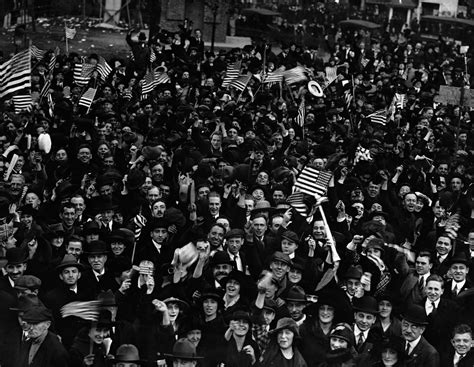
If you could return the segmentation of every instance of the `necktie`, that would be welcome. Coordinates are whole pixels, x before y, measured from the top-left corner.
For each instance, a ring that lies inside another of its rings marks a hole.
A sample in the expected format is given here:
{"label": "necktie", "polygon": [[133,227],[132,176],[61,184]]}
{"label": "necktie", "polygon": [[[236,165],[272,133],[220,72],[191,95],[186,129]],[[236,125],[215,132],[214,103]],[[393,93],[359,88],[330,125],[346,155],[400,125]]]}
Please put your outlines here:
{"label": "necktie", "polygon": [[436,306],[434,302],[431,302],[431,305],[433,309],[432,310],[433,313],[436,309]]}
{"label": "necktie", "polygon": [[453,289],[453,293],[456,297],[458,294],[458,288],[456,283]]}
{"label": "necktie", "polygon": [[360,347],[364,342],[364,337],[362,332],[360,333],[359,334],[358,340],[357,342],[357,346]]}
{"label": "necktie", "polygon": [[405,352],[405,354],[408,356],[410,353],[410,345],[407,341]]}
{"label": "necktie", "polygon": [[419,287],[420,291],[423,290],[424,286],[424,278],[422,277],[420,277],[419,283]]}

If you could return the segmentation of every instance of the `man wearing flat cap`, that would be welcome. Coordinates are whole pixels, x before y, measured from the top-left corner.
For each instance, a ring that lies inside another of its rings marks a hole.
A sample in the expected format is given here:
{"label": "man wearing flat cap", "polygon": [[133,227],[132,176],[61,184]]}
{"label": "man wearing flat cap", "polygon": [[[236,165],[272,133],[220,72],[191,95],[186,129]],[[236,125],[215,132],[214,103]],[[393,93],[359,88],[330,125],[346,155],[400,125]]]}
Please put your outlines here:
{"label": "man wearing flat cap", "polygon": [[18,367],[61,367],[68,366],[68,355],[64,347],[59,340],[58,336],[49,330],[52,320],[52,315],[49,309],[42,306],[37,306],[29,309],[23,314],[22,319],[26,326],[26,331],[27,339],[21,343],[18,363],[15,365]]}

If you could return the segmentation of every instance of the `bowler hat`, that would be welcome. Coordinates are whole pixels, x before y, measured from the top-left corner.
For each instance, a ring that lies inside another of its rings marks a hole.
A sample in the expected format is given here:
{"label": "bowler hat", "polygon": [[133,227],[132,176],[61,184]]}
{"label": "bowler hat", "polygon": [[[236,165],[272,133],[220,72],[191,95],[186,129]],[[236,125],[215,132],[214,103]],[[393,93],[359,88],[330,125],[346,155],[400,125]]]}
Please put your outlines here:
{"label": "bowler hat", "polygon": [[97,222],[93,221],[88,221],[90,222],[86,222],[83,226],[83,231],[84,235],[93,234],[99,234],[100,232],[100,228]]}
{"label": "bowler hat", "polygon": [[168,224],[166,220],[163,218],[153,218],[147,223],[147,227],[152,231],[156,229],[157,228],[168,228]]}
{"label": "bowler hat", "polygon": [[100,240],[96,240],[90,242],[85,253],[88,255],[105,255],[108,253],[107,248],[107,246],[105,242]]}
{"label": "bowler hat", "polygon": [[282,330],[286,329],[291,331],[296,335],[294,336],[299,337],[299,328],[297,324],[293,319],[288,317],[284,317],[284,318],[279,319],[277,323],[276,328],[270,331],[270,334],[272,334],[276,335]]}
{"label": "bowler hat", "polygon": [[407,321],[413,324],[422,325],[426,325],[428,324],[427,320],[427,316],[424,308],[418,305],[410,305],[402,315],[402,318]]}
{"label": "bowler hat", "polygon": [[374,220],[372,219],[376,216],[381,216],[385,218],[386,221],[387,219],[388,221],[389,217],[388,213],[381,211],[373,211],[369,213],[368,220]]}
{"label": "bowler hat", "polygon": [[15,280],[15,284],[14,288],[20,290],[27,290],[25,289],[34,290],[39,289],[41,286],[41,280],[38,278],[32,275],[23,275],[21,276]]}
{"label": "bowler hat", "polygon": [[38,213],[38,210],[33,208],[34,207],[30,204],[23,205],[19,210],[21,214],[22,215],[28,215],[34,217],[36,217]]}
{"label": "bowler hat", "polygon": [[470,260],[469,260],[464,252],[458,252],[457,254],[456,252],[449,262],[450,266],[454,264],[463,264],[467,266],[471,265],[470,264]]}
{"label": "bowler hat", "polygon": [[186,338],[181,338],[175,342],[173,347],[172,354],[163,354],[166,356],[177,359],[186,360],[196,360],[204,358],[197,355],[195,346]]}
{"label": "bowler hat", "polygon": [[137,347],[132,344],[121,344],[117,349],[115,354],[116,356],[110,361],[113,363],[125,362],[126,363],[134,363],[138,364],[141,363],[145,363],[146,361],[140,359],[139,352],[137,348]]}
{"label": "bowler hat", "polygon": [[373,297],[372,296],[364,295],[363,297],[359,298],[354,298],[353,301],[353,307],[354,311],[362,312],[372,314],[378,314],[378,304],[377,300]]}
{"label": "bowler hat", "polygon": [[108,310],[102,309],[104,310],[100,310],[99,313],[97,323],[97,327],[102,328],[109,327],[109,328],[113,326],[115,324],[112,320],[112,315],[110,311]]}
{"label": "bowler hat", "polygon": [[29,323],[39,323],[45,321],[51,321],[52,319],[52,315],[50,310],[45,307],[41,305],[39,306],[32,307],[26,310],[22,317],[22,321]]}
{"label": "bowler hat", "polygon": [[75,267],[80,271],[84,270],[84,265],[78,262],[75,256],[71,254],[65,254],[63,258],[61,262],[61,263],[56,266],[56,270],[60,272],[65,268],[70,267]]}
{"label": "bowler hat", "polygon": [[306,294],[303,288],[299,286],[292,286],[288,291],[286,296],[285,299],[286,301],[295,302],[300,302],[307,303]]}
{"label": "bowler hat", "polygon": [[15,247],[7,249],[6,253],[7,265],[17,265],[28,262],[27,261],[27,255],[26,251],[22,248]]}
{"label": "bowler hat", "polygon": [[350,266],[344,275],[344,278],[347,279],[358,279],[360,280],[362,276],[362,272],[359,268],[359,267],[354,266]]}
{"label": "bowler hat", "polygon": [[220,264],[226,264],[233,265],[233,263],[227,251],[217,251],[212,257],[210,262],[210,266],[212,267],[217,265]]}

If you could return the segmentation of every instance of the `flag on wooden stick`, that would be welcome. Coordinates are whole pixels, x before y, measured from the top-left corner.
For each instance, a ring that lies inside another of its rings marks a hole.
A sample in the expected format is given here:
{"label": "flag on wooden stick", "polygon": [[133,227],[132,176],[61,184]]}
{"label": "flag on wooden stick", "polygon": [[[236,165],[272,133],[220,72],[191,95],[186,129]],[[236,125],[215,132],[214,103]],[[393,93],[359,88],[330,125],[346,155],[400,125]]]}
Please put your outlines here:
{"label": "flag on wooden stick", "polygon": [[387,118],[387,114],[385,109],[380,109],[369,115],[366,117],[370,118],[371,122],[373,123],[377,123],[385,126]]}
{"label": "flag on wooden stick", "polygon": [[249,73],[244,75],[239,75],[238,77],[234,79],[229,83],[229,87],[233,87],[242,92],[243,91],[244,91],[246,87],[252,76],[253,75]]}
{"label": "flag on wooden stick", "polygon": [[29,48],[14,55],[11,59],[0,65],[0,99],[6,97],[6,96],[23,89],[31,88],[31,61],[30,50]]}
{"label": "flag on wooden stick", "polygon": [[97,66],[97,71],[103,80],[105,81],[109,75],[112,71],[112,69],[111,67],[102,56],[99,56],[99,60]]}
{"label": "flag on wooden stick", "polygon": [[302,171],[295,182],[294,187],[298,189],[302,192],[314,196],[323,196],[326,194],[329,183],[332,177],[332,173],[327,171],[321,171],[315,168],[308,166],[306,166]]}
{"label": "flag on wooden stick", "polygon": [[79,102],[79,106],[82,106],[87,108],[89,110],[95,97],[95,95],[97,91],[97,89],[93,88],[89,88],[83,95],[80,99]]}
{"label": "flag on wooden stick", "polygon": [[224,88],[228,87],[231,81],[239,77],[240,73],[241,65],[241,61],[237,61],[237,62],[227,65],[227,67],[225,75],[222,83],[222,87]]}
{"label": "flag on wooden stick", "polygon": [[75,28],[70,28],[66,26],[65,27],[65,35],[66,39],[74,39],[77,32]]}
{"label": "flag on wooden stick", "polygon": [[304,96],[301,100],[301,102],[298,109],[297,121],[297,125],[301,127],[303,127],[305,122],[305,101]]}

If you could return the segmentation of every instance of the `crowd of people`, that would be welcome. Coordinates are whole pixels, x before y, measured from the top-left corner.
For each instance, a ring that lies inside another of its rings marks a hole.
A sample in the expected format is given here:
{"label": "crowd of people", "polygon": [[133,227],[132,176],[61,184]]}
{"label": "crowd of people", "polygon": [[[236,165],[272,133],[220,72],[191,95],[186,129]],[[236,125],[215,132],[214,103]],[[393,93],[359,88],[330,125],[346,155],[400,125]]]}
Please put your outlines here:
{"label": "crowd of people", "polygon": [[[215,367],[424,366],[469,366],[473,364],[474,291],[471,274],[474,254],[474,220],[472,112],[461,105],[447,105],[437,96],[440,86],[469,86],[472,67],[471,53],[443,39],[423,44],[411,30],[376,38],[363,29],[333,37],[328,59],[312,48],[284,43],[276,54],[270,42],[214,53],[205,49],[201,31],[182,27],[176,34],[164,30],[150,38],[133,30],[126,36],[132,55],[106,59],[112,70],[105,74],[103,56],[48,53],[32,63],[31,92],[35,102],[32,110],[16,111],[10,99],[1,105],[0,148],[3,180],[0,192],[0,366],[5,367],[123,366],[154,365]],[[234,69],[255,75],[241,89],[221,86]],[[294,82],[265,82],[268,76],[304,67],[305,77]],[[319,196],[295,189],[295,182],[309,170],[320,175],[298,187],[319,185]],[[88,88],[97,89],[89,104],[79,103]],[[143,88],[156,78],[160,80],[145,94]],[[91,66],[85,81],[80,65]]]}

